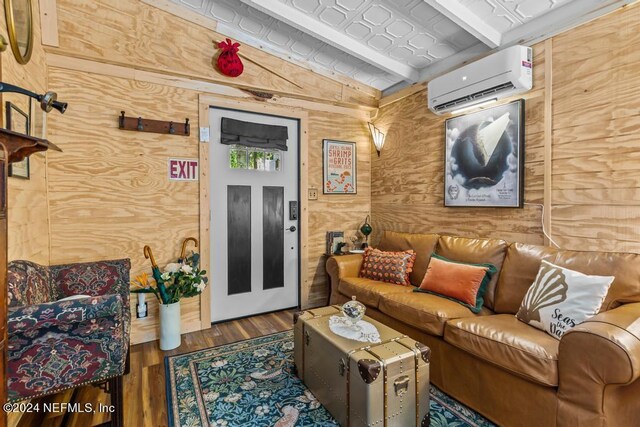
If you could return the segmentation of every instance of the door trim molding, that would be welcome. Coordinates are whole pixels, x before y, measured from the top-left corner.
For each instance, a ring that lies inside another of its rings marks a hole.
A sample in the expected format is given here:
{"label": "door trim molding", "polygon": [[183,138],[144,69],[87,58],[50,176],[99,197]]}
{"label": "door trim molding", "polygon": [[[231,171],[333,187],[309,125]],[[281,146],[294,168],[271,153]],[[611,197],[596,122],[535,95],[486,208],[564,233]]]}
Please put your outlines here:
{"label": "door trim molding", "polygon": [[[299,301],[302,306],[308,298],[309,287],[308,268],[308,200],[303,196],[308,186],[308,112],[300,108],[285,107],[256,101],[231,99],[223,96],[216,96],[208,94],[199,94],[199,126],[209,128],[210,124],[209,119],[210,107],[228,108],[255,113],[280,116],[299,120],[299,174],[300,178],[299,187],[300,258],[299,279]],[[201,263],[203,269],[210,271],[210,256],[211,252],[210,231],[210,221],[211,217],[210,202],[209,158],[210,148],[209,143],[199,142],[199,189],[200,223],[199,232]],[[207,329],[211,327],[211,287],[215,283],[211,283],[200,296],[200,309],[201,329]]]}

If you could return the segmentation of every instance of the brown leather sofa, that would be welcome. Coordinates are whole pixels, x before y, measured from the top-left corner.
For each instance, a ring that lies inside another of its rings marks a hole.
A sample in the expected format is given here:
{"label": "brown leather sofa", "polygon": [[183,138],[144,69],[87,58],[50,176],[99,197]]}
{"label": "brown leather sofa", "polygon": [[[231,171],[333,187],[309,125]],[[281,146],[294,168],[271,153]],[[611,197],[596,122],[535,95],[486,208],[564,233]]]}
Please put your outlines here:
{"label": "brown leather sofa", "polygon": [[[420,284],[428,266],[430,254],[434,252],[453,260],[476,263],[491,262],[499,271],[487,288],[483,310],[477,315],[460,304],[434,295],[412,292],[413,288],[358,278],[363,255],[347,255],[331,258],[326,262],[331,281],[331,304],[341,304],[355,296],[368,307],[368,315],[432,347],[431,381],[442,390],[500,425],[515,426],[640,426],[640,268],[640,255],[627,253],[588,252],[572,251],[492,239],[474,239],[448,236],[386,232],[377,248],[385,250],[414,250],[418,253],[410,281],[415,287]],[[514,317],[529,286],[533,283],[542,259],[588,274],[611,275],[615,278],[599,314],[571,330],[559,341],[544,332],[519,321]]]}

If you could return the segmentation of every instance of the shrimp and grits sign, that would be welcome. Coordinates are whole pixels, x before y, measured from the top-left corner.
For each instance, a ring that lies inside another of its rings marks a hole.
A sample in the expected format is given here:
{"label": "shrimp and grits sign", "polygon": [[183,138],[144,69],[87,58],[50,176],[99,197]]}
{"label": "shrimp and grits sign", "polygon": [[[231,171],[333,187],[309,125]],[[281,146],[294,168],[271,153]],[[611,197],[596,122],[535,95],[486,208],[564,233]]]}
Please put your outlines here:
{"label": "shrimp and grits sign", "polygon": [[357,162],[356,149],[356,143],[352,142],[337,141],[325,139],[323,142],[323,194],[356,194],[356,166]]}
{"label": "shrimp and grits sign", "polygon": [[198,181],[199,177],[199,164],[198,159],[191,159],[169,158],[168,161],[168,176],[170,181]]}

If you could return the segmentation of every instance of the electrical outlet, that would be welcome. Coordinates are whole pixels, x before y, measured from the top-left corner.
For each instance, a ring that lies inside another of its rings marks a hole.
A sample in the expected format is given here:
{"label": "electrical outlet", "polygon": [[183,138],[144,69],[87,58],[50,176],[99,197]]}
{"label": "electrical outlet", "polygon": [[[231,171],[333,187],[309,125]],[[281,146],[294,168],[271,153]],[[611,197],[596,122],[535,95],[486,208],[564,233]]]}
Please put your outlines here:
{"label": "electrical outlet", "polygon": [[308,191],[308,199],[311,200],[317,200],[318,198],[318,190],[315,188],[309,188]]}

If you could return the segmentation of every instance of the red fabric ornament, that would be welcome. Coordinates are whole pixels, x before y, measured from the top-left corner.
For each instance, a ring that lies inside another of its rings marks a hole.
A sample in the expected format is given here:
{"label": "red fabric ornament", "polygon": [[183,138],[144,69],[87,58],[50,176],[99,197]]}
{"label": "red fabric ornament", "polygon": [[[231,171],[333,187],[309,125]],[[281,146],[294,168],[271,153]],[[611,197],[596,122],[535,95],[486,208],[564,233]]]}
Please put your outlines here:
{"label": "red fabric ornament", "polygon": [[236,42],[234,43],[231,39],[227,38],[226,41],[219,42],[217,45],[222,51],[218,57],[217,62],[218,69],[223,74],[232,77],[236,77],[242,74],[244,67],[242,62],[238,54],[240,44]]}

